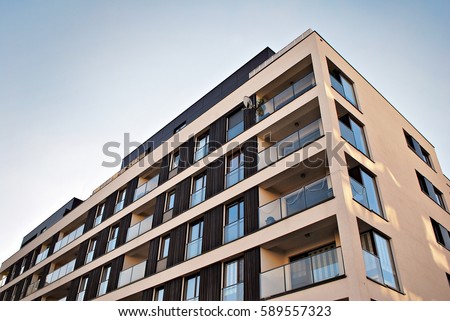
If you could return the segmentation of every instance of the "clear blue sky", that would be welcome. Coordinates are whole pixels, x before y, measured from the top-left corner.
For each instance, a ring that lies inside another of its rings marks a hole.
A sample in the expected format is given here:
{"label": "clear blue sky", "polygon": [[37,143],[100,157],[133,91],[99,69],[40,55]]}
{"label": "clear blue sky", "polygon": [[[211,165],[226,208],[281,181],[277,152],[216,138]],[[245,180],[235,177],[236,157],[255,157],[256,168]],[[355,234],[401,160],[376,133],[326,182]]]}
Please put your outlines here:
{"label": "clear blue sky", "polygon": [[0,0],[0,141],[2,149],[0,160],[0,214],[1,222],[0,245],[0,262],[19,249],[22,237],[74,196],[84,199],[98,186],[119,169],[101,168],[103,144],[108,141],[122,141],[124,132],[130,133],[132,139],[142,142],[202,96],[267,45],[277,51],[309,28],[316,30],[338,51],[414,125],[435,145],[444,173],[450,174],[449,128],[450,82],[450,1],[181,1],[94,1],[36,1],[16,1]]}

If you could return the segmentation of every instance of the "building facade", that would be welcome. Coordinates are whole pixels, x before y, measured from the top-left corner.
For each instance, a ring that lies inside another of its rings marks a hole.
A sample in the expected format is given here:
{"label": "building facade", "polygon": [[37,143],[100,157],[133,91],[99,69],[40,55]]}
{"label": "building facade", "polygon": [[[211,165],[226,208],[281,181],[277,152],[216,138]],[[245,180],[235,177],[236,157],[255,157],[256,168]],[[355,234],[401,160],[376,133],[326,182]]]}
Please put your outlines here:
{"label": "building facade", "polygon": [[450,219],[447,205],[450,198],[450,182],[442,172],[433,146],[381,95],[315,31],[308,30],[279,52],[265,49],[124,159],[122,169],[84,201],[73,199],[23,239],[22,248],[2,264],[0,271],[0,300],[368,300],[450,300]]}

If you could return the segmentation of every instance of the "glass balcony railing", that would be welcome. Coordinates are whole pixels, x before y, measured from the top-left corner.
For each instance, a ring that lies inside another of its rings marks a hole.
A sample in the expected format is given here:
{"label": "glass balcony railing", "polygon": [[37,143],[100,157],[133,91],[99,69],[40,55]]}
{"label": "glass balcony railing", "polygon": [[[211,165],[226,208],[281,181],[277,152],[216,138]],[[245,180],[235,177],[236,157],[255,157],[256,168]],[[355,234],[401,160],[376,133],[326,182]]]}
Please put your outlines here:
{"label": "glass balcony railing", "polygon": [[49,249],[48,247],[47,249],[46,249],[40,253],[38,255],[36,259],[35,265],[36,265],[47,258],[48,257]]}
{"label": "glass balcony railing", "polygon": [[107,289],[108,283],[109,280],[104,280],[106,281],[101,282],[98,290],[98,296],[99,296],[103,295],[107,293]]}
{"label": "glass balcony railing", "polygon": [[116,213],[123,209],[125,201],[126,200],[123,200],[119,202],[115,205],[114,213]]}
{"label": "glass balcony railing", "polygon": [[103,213],[102,215],[96,216],[94,222],[94,227],[100,224],[102,221]]}
{"label": "glass balcony railing", "polygon": [[228,129],[227,134],[227,141],[230,141],[244,131],[244,121],[241,121],[233,127]]}
{"label": "glass balcony railing", "polygon": [[145,274],[146,265],[147,261],[144,261],[140,263],[120,272],[118,286],[119,288],[136,281],[140,279],[144,278]]}
{"label": "glass balcony railing", "polygon": [[266,204],[259,208],[259,227],[261,228],[274,223],[288,216],[298,213],[325,201],[333,197],[333,190],[332,190],[330,177],[326,176],[295,191],[287,195]]}
{"label": "glass balcony railing", "polygon": [[32,283],[28,286],[26,294],[27,296],[37,291],[39,286],[40,280],[39,278],[38,280]]}
{"label": "glass balcony railing", "polygon": [[57,280],[74,271],[76,258],[68,263],[55,270],[47,275],[45,284],[47,285],[56,281]]}
{"label": "glass balcony railing", "polygon": [[145,219],[129,228],[127,233],[126,242],[127,242],[139,236],[152,229],[153,218],[153,214]]}
{"label": "glass balcony railing", "polygon": [[106,253],[110,252],[116,248],[117,240],[117,238],[116,238],[109,240],[107,246]]}
{"label": "glass balcony railing", "polygon": [[351,177],[350,178],[351,187],[353,198],[353,199],[359,203],[367,208],[369,208],[369,202],[366,190],[366,188],[361,184]]}
{"label": "glass balcony railing", "polygon": [[205,199],[205,197],[206,187],[204,187],[199,190],[195,191],[191,196],[191,204],[190,206],[192,207],[204,201]]}
{"label": "glass balcony railing", "polygon": [[367,277],[379,283],[384,284],[383,276],[382,273],[381,264],[379,258],[372,254],[364,250],[363,251],[363,256],[365,264],[366,274]]}
{"label": "glass balcony railing", "polygon": [[228,188],[234,185],[240,181],[244,179],[244,168],[245,167],[241,166],[226,174],[226,188]]}
{"label": "glass balcony railing", "polygon": [[85,292],[87,291],[82,291],[77,294],[76,301],[84,301]]}
{"label": "glass balcony railing", "polygon": [[69,244],[79,237],[83,234],[84,226],[84,224],[83,224],[75,230],[70,233],[67,235],[62,239],[57,242],[56,243],[54,249],[54,253],[58,251],[62,248]]}
{"label": "glass balcony railing", "polygon": [[244,293],[244,283],[239,283],[223,288],[222,293],[222,297],[223,301],[243,301]]}
{"label": "glass balcony railing", "polygon": [[199,255],[202,253],[202,238],[200,238],[195,240],[194,240],[187,244],[186,249],[186,259],[190,259]]}
{"label": "glass balcony railing", "polygon": [[243,218],[239,220],[225,226],[224,229],[224,242],[225,244],[232,241],[244,236],[244,220]]}
{"label": "glass balcony railing", "polygon": [[357,105],[354,91],[353,86],[345,77],[341,76],[340,75],[341,81],[337,80],[334,76],[330,74],[330,78],[332,87],[337,91],[352,104],[356,107],[357,107]]}
{"label": "glass balcony railing", "polygon": [[311,73],[307,75],[292,85],[287,88],[277,95],[259,107],[256,112],[256,122],[260,121],[275,111],[281,108],[310,89],[316,85],[314,74],[312,71]]}
{"label": "glass balcony railing", "polygon": [[187,301],[199,301],[199,297],[198,296],[188,299],[185,300]]}
{"label": "glass balcony railing", "polygon": [[275,162],[284,157],[302,148],[306,145],[316,140],[323,135],[323,131],[321,119],[318,119],[299,130],[293,133],[279,141],[273,145],[265,149],[258,154],[258,170],[260,170]]}
{"label": "glass balcony railing", "polygon": [[289,291],[306,287],[344,275],[344,268],[341,248],[336,248],[321,253],[303,258],[260,274],[260,298],[264,299],[275,295],[284,293]]}
{"label": "glass balcony railing", "polygon": [[156,175],[147,182],[143,184],[136,189],[134,194],[133,201],[135,201],[142,197],[154,189],[158,186],[159,179],[159,175]]}
{"label": "glass balcony railing", "polygon": [[342,96],[346,97],[343,86],[334,76],[330,74],[330,78],[332,87],[339,92]]}
{"label": "glass balcony railing", "polygon": [[5,274],[0,280],[0,287],[3,287],[6,283],[7,277]]}
{"label": "glass balcony railing", "polygon": [[92,262],[94,254],[94,250],[93,250],[89,252],[88,252],[86,256],[85,263],[86,264],[90,263],[91,262]]}
{"label": "glass balcony railing", "polygon": [[207,144],[205,145],[199,149],[195,151],[194,156],[194,160],[195,162],[203,158],[208,154],[209,150],[209,144]]}

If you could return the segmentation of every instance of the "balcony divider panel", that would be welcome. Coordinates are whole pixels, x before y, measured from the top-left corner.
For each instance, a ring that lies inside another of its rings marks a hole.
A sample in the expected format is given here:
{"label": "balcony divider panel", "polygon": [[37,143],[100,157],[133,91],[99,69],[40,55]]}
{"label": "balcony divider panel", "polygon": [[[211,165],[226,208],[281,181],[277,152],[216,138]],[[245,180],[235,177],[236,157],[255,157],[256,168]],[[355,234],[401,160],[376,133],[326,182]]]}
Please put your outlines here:
{"label": "balcony divider panel", "polygon": [[244,162],[245,163],[244,170],[244,177],[247,178],[253,175],[257,172],[258,160],[258,153],[257,138],[254,136],[248,140],[243,144]]}
{"label": "balcony divider panel", "polygon": [[85,233],[91,229],[93,228],[93,226],[97,209],[97,205],[93,207],[88,211],[88,215],[85,224],[83,233]]}
{"label": "balcony divider panel", "polygon": [[49,251],[47,257],[48,257],[54,253],[55,244],[58,242],[59,234],[61,233],[55,233],[57,234],[53,235],[50,246],[49,247]]}
{"label": "balcony divider panel", "polygon": [[114,214],[115,207],[118,191],[115,191],[106,198],[105,207],[104,212],[102,218],[102,222],[103,222]]}
{"label": "balcony divider panel", "polygon": [[134,178],[129,182],[128,183],[126,188],[126,192],[124,204],[124,208],[132,203],[133,203],[134,193],[138,185],[139,178],[138,176]]}
{"label": "balcony divider panel", "polygon": [[90,272],[89,273],[89,277],[87,285],[86,292],[84,297],[84,301],[88,301],[91,300],[96,297],[99,283],[101,275],[102,267],[98,267]]}
{"label": "balcony divider panel", "polygon": [[261,272],[260,249],[257,247],[244,252],[244,301],[259,301],[260,292],[260,288],[259,273]]}
{"label": "balcony divider panel", "polygon": [[25,258],[24,272],[28,270],[32,265],[31,265],[35,250],[31,250],[33,251],[29,252]]}
{"label": "balcony divider panel", "polygon": [[160,185],[167,181],[168,179],[169,173],[169,169],[170,155],[167,155],[162,158],[162,159],[159,176],[159,184],[157,185]]}
{"label": "balcony divider panel", "polygon": [[209,145],[210,147],[210,151],[213,151],[217,149],[223,145],[226,141],[226,117],[221,117],[211,124],[209,129],[210,141]]}
{"label": "balcony divider panel", "polygon": [[164,208],[165,206],[165,201],[166,195],[164,192],[156,197],[155,211],[154,213],[152,225],[152,228],[154,228],[162,224]]}
{"label": "balcony divider panel", "polygon": [[200,271],[200,280],[199,301],[221,301],[221,277],[222,279],[221,271],[221,265],[223,265],[219,262],[208,266],[204,268]]}
{"label": "balcony divider panel", "polygon": [[152,275],[156,273],[156,270],[158,258],[159,242],[159,238],[155,238],[150,241],[149,251],[148,258],[146,266],[145,275],[146,277]]}
{"label": "balcony divider panel", "polygon": [[90,240],[88,239],[80,244],[79,249],[76,260],[75,265],[75,269],[77,269],[84,265],[85,264],[86,256]]}
{"label": "balcony divider panel", "polygon": [[258,230],[259,228],[258,206],[259,204],[258,197],[259,199],[258,191],[258,187],[254,187],[244,192],[244,235],[250,234]]}
{"label": "balcony divider panel", "polygon": [[190,194],[191,178],[189,177],[184,180],[175,186],[175,198],[173,212],[173,217],[174,217],[185,211],[189,209],[190,201]]}
{"label": "balcony divider panel", "polygon": [[222,245],[223,225],[223,207],[224,206],[220,205],[216,207],[205,213],[204,218],[204,230],[202,242],[202,253],[207,252],[221,246]]}
{"label": "balcony divider panel", "polygon": [[183,143],[180,147],[180,158],[177,173],[180,173],[187,168],[193,164],[195,141],[194,137],[191,137],[187,142]]}
{"label": "balcony divider panel", "polygon": [[45,286],[46,278],[49,273],[50,269],[50,263],[46,265],[45,265],[42,272],[42,276],[39,282],[38,289],[40,289],[44,287]]}
{"label": "balcony divider panel", "polygon": [[30,266],[29,268],[33,267],[36,263],[37,257],[41,251],[42,247],[42,244],[39,245],[35,248],[33,258],[32,256],[32,261],[30,262]]}
{"label": "balcony divider panel", "polygon": [[108,240],[110,229],[111,228],[107,227],[101,231],[98,235],[97,242],[94,252],[93,259],[94,260],[101,256],[106,252],[106,248]]}
{"label": "balcony divider panel", "polygon": [[186,235],[187,225],[183,224],[171,231],[170,236],[170,244],[168,257],[167,262],[167,268],[171,267],[184,261],[185,254],[186,240]]}
{"label": "balcony divider panel", "polygon": [[207,172],[206,183],[206,189],[205,198],[207,199],[223,191],[224,187],[225,171],[225,157],[221,156],[212,163],[207,165],[207,169],[206,174]]}
{"label": "balcony divider panel", "polygon": [[175,279],[174,279],[167,282],[164,286],[164,295],[163,297],[164,301],[180,301],[181,299],[182,285],[182,278],[180,277]]}
{"label": "balcony divider panel", "polygon": [[[244,126],[245,130],[246,130],[252,127],[256,122],[256,110],[252,108],[248,108],[250,109],[244,109]],[[250,97],[254,105],[256,105],[256,99],[255,95],[253,95]]]}
{"label": "balcony divider panel", "polygon": [[151,288],[144,290],[142,293],[142,301],[152,301],[153,299],[153,288]]}
{"label": "balcony divider panel", "polygon": [[128,230],[128,229],[130,226],[132,215],[130,212],[129,214],[124,217],[120,220],[119,226],[119,230],[117,242],[116,247],[117,247],[124,244],[126,242],[126,238]]}
{"label": "balcony divider panel", "polygon": [[69,291],[67,297],[67,301],[75,301],[78,293],[79,286],[81,279],[81,277],[78,277],[70,282]]}
{"label": "balcony divider panel", "polygon": [[112,261],[111,266],[111,270],[108,284],[107,288],[107,292],[110,292],[116,289],[117,290],[120,273],[122,269],[124,260],[124,255],[121,255]]}

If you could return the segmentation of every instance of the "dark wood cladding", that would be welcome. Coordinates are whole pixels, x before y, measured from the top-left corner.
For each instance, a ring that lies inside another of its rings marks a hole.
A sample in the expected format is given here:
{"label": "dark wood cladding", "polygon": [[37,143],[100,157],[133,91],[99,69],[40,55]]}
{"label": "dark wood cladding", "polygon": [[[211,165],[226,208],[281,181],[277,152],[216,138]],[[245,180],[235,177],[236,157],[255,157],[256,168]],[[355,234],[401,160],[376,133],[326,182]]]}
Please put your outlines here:
{"label": "dark wood cladding", "polygon": [[221,263],[219,262],[214,264],[213,264],[204,268],[200,271],[200,282],[199,301],[221,301]]}
{"label": "dark wood cladding", "polygon": [[202,244],[202,253],[215,249],[222,245],[223,225],[223,207],[224,206],[220,205],[216,207],[205,213],[203,218],[204,222],[204,228]]}
{"label": "dark wood cladding", "polygon": [[53,236],[50,244],[49,247],[48,257],[54,253],[55,244],[58,242],[60,232],[59,234],[59,232],[54,235]]}
{"label": "dark wood cladding", "polygon": [[205,198],[207,199],[223,191],[224,190],[225,168],[225,157],[221,156],[213,162],[207,165],[207,169],[206,172],[207,176],[206,181],[206,193]]}
{"label": "dark wood cladding", "polygon": [[66,301],[76,301],[77,296],[80,283],[81,279],[81,277],[79,277],[71,281],[69,288],[69,290]]}
{"label": "dark wood cladding", "polygon": [[189,209],[190,201],[191,179],[190,177],[185,179],[175,186],[175,199],[173,211],[173,217],[174,217]]}
{"label": "dark wood cladding", "polygon": [[77,254],[75,265],[75,269],[77,269],[84,265],[85,264],[86,256],[90,240],[88,239],[80,244],[78,253]]}
{"label": "dark wood cladding", "polygon": [[142,301],[152,301],[153,299],[153,288],[151,288],[144,290],[142,293]]}
{"label": "dark wood cladding", "polygon": [[256,111],[253,109],[244,109],[244,129],[247,130],[256,124]]}
{"label": "dark wood cladding", "polygon": [[83,233],[85,233],[89,231],[89,230],[93,228],[93,226],[97,209],[97,205],[96,205],[89,210],[87,218],[85,224]]}
{"label": "dark wood cladding", "polygon": [[111,269],[109,281],[108,280],[107,292],[110,292],[116,289],[117,290],[120,273],[122,271],[124,259],[124,255],[122,255],[113,260],[111,264]]}
{"label": "dark wood cladding", "polygon": [[33,266],[33,262],[32,262],[37,255],[39,253],[36,253],[36,249],[28,253],[28,254],[25,258],[24,272],[26,272],[29,268]]}
{"label": "dark wood cladding", "polygon": [[168,180],[169,173],[169,170],[170,154],[167,155],[162,158],[162,159],[159,176],[159,186]]}
{"label": "dark wood cladding", "polygon": [[159,243],[159,237],[156,238],[151,240],[149,246],[149,253],[147,262],[146,267],[145,275],[146,277],[152,275],[156,273],[156,268],[158,259]]}
{"label": "dark wood cladding", "polygon": [[259,223],[258,212],[259,198],[258,187],[254,187],[244,192],[244,234],[247,235],[253,233],[259,229]]}
{"label": "dark wood cladding", "polygon": [[98,234],[96,246],[94,252],[93,258],[94,260],[106,253],[106,248],[110,231],[110,229],[111,228],[107,227],[104,229]]}
{"label": "dark wood cladding", "polygon": [[180,146],[179,150],[180,156],[179,165],[176,173],[180,173],[187,168],[193,164],[195,141],[194,137],[191,137],[191,138]]}
{"label": "dark wood cladding", "polygon": [[46,280],[46,276],[49,274],[50,268],[50,263],[46,265],[45,265],[42,271],[41,275],[42,275],[39,282],[38,289],[44,288]]}
{"label": "dark wood cladding", "polygon": [[185,250],[186,244],[186,236],[187,224],[184,224],[177,227],[170,232],[170,244],[168,257],[167,262],[167,268],[171,267],[184,261]]}
{"label": "dark wood cladding", "polygon": [[21,289],[23,288],[24,282],[26,280],[22,280],[18,282],[17,283],[15,286],[17,289],[15,292],[14,297],[10,298],[14,301],[19,301],[21,298]]}
{"label": "dark wood cladding", "polygon": [[25,297],[26,295],[26,293],[30,284],[31,284],[33,277],[32,273],[31,275],[28,276],[24,281],[24,283],[21,294],[21,299]]}
{"label": "dark wood cladding", "polygon": [[245,163],[244,172],[244,177],[247,178],[253,175],[257,172],[258,156],[258,152],[257,139],[255,136],[243,143],[242,151],[243,149],[244,157],[244,165]]}
{"label": "dark wood cladding", "polygon": [[168,281],[164,286],[164,293],[163,300],[166,301],[180,301],[181,299],[182,283],[182,279],[181,277]]}
{"label": "dark wood cladding", "polygon": [[244,253],[244,301],[260,301],[260,284],[259,275],[261,271],[260,253],[260,249],[258,247],[249,250]]}
{"label": "dark wood cladding", "polygon": [[90,272],[89,273],[89,277],[85,294],[84,299],[84,301],[88,301],[91,300],[96,297],[99,283],[101,275],[102,267],[98,267]]}
{"label": "dark wood cladding", "polygon": [[134,195],[136,189],[138,185],[139,177],[135,177],[129,182],[128,183],[126,189],[126,193],[125,197],[124,206],[125,207],[133,203]]}
{"label": "dark wood cladding", "polygon": [[166,193],[162,193],[156,197],[155,211],[153,217],[152,228],[156,228],[158,226],[162,224],[163,216],[165,205]]}
{"label": "dark wood cladding", "polygon": [[209,133],[210,137],[209,147],[210,151],[213,151],[221,147],[226,141],[226,117],[224,116],[218,119],[210,125]]}
{"label": "dark wood cladding", "polygon": [[117,197],[118,191],[116,191],[114,192],[106,198],[104,212],[102,218],[102,222],[103,222],[113,215],[114,215],[114,213]]}
{"label": "dark wood cladding", "polygon": [[130,212],[129,214],[124,217],[120,220],[119,227],[119,232],[116,247],[117,247],[124,244],[126,242],[126,238],[128,230],[128,229],[130,226],[132,215]]}

